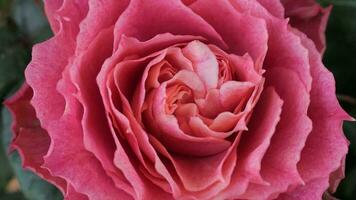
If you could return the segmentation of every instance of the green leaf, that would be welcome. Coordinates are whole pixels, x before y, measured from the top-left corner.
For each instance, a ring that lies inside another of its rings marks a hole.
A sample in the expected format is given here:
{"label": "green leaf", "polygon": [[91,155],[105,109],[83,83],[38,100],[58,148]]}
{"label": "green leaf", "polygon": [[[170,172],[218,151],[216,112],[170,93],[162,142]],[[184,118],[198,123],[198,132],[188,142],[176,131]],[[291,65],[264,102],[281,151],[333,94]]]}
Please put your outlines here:
{"label": "green leaf", "polygon": [[[18,153],[14,152],[9,155],[9,159],[12,167],[20,184],[22,192],[27,199],[32,200],[59,200],[63,198],[59,190],[47,182],[43,180],[36,175],[32,172],[22,168],[21,159]],[[2,130],[3,146],[8,147],[10,143],[12,136],[10,129],[11,121],[11,117],[9,113],[6,109],[2,109]]]}
{"label": "green leaf", "polygon": [[346,136],[350,142],[349,153],[356,157],[356,122],[345,122],[344,125],[344,131]]}
{"label": "green leaf", "polygon": [[17,192],[15,193],[9,193],[0,195],[0,199],[9,200],[24,200],[24,198],[22,194],[23,193]]}
{"label": "green leaf", "polygon": [[[11,167],[8,160],[7,155],[6,156],[7,149],[2,147],[2,145],[1,145],[0,152],[0,189],[0,194],[4,193],[5,192],[4,190],[7,184],[12,177],[13,176]],[[0,140],[1,144],[2,144],[2,137],[0,137]],[[1,194],[0,196],[1,198]]]}
{"label": "green leaf", "polygon": [[30,55],[28,51],[17,34],[7,27],[0,27],[0,101],[3,102],[4,98],[15,85],[20,82],[23,78],[23,72],[30,58]]}
{"label": "green leaf", "polygon": [[337,196],[338,197],[344,200],[354,200],[356,196],[356,166],[353,165],[353,168],[350,168],[346,174],[346,176],[344,180],[341,183],[338,189]]}
{"label": "green leaf", "polygon": [[[338,93],[351,96],[356,98],[356,88],[355,90],[356,81],[355,77],[356,71],[356,61],[355,57],[356,47],[356,6],[345,6],[337,4],[334,4],[333,10],[332,10],[327,31],[327,49],[324,58],[326,65],[333,73],[336,79]],[[351,2],[356,3],[356,0],[350,0],[346,2]],[[339,2],[338,0],[334,0],[333,3]]]}
{"label": "green leaf", "polygon": [[15,22],[17,26],[26,36],[32,44],[37,43],[46,39],[51,36],[51,31],[47,20],[45,16],[44,11],[42,7],[41,1],[27,0],[14,0],[13,3],[11,15],[12,18]]}
{"label": "green leaf", "polygon": [[10,7],[11,1],[7,0],[0,0],[0,17],[3,17],[8,11]]}
{"label": "green leaf", "polygon": [[320,4],[326,6],[331,4],[332,5],[337,6],[341,6],[356,7],[356,1],[354,0],[318,0]]}

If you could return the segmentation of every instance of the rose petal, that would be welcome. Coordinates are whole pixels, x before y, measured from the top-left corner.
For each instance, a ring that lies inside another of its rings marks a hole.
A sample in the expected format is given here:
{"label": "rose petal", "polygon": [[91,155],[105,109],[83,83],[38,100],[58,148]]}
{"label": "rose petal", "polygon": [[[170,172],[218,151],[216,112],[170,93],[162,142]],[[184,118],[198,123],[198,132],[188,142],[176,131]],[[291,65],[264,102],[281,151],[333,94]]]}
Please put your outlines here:
{"label": "rose petal", "polygon": [[[151,181],[159,186],[164,187],[163,189],[173,192],[173,196],[180,195],[180,190],[165,167],[148,140],[148,133],[145,132],[141,126],[136,120],[128,102],[120,90],[112,91],[114,90],[109,90],[109,95],[110,99],[116,99],[120,98],[122,100],[121,105],[122,113],[115,108],[115,106],[111,100],[109,100],[111,106],[108,110],[112,110],[116,120],[111,123],[111,128],[115,126],[120,129],[120,133],[122,137],[127,139],[133,151],[141,163],[148,172],[144,173],[146,176],[158,178],[164,178],[170,185],[169,190],[166,185],[161,182],[158,183],[158,185],[156,180]],[[138,171],[137,164],[133,165],[126,154],[129,152],[128,147],[125,148],[120,145],[116,152],[116,160],[115,164],[119,167],[134,187],[139,197],[146,198],[157,198],[168,199],[167,195],[152,185],[138,173],[135,172]],[[154,164],[153,168],[144,158],[146,155]],[[119,98],[113,98],[114,96],[118,91]],[[112,88],[113,83],[110,83],[107,88]],[[156,194],[158,193],[162,195],[158,197]],[[112,82],[112,75],[109,80]],[[123,145],[122,141],[119,142]],[[114,122],[118,122],[118,125]]]}
{"label": "rose petal", "polygon": [[47,154],[50,143],[50,139],[46,131],[40,127],[40,123],[37,118],[34,110],[30,103],[33,93],[31,89],[25,82],[17,93],[10,98],[5,101],[5,105],[7,106],[11,113],[13,118],[12,128],[13,132],[13,137],[12,142],[10,147],[18,150],[20,156],[22,157],[23,167],[29,169],[48,181],[55,185],[60,189],[63,194],[68,193],[67,188],[67,182],[61,178],[52,176],[48,170],[42,167],[43,163],[43,157]]}
{"label": "rose petal", "polygon": [[210,118],[214,118],[220,113],[224,111],[224,109],[221,103],[220,98],[220,93],[218,89],[212,89],[208,91],[205,97],[205,99],[196,99],[195,102],[199,109],[199,112],[204,116]]}
{"label": "rose petal", "polygon": [[63,2],[63,0],[47,0],[44,5],[46,15],[50,24],[52,30],[55,34],[59,31],[60,27],[60,25],[57,19],[59,17],[56,13],[57,10],[62,6]]}
{"label": "rose petal", "polygon": [[172,0],[158,0],[153,3],[141,0],[132,0],[123,14],[118,20],[115,27],[115,44],[118,44],[123,34],[129,36],[134,37],[142,41],[150,39],[158,34],[169,33],[177,35],[197,35],[205,37],[211,42],[216,44],[221,47],[225,47],[226,46],[219,35],[216,33],[214,29],[199,16],[195,14],[180,1]]}
{"label": "rose petal", "polygon": [[120,174],[120,172],[114,165],[112,161],[114,158],[114,152],[117,147],[113,138],[117,135],[113,135],[106,120],[106,113],[99,90],[95,80],[98,73],[105,59],[111,55],[112,49],[113,33],[112,35],[113,27],[102,30],[85,51],[81,52],[77,51],[78,55],[73,62],[73,66],[77,66],[71,69],[70,74],[74,84],[76,85],[77,91],[76,95],[78,100],[83,106],[83,119],[80,121],[83,129],[83,140],[85,148],[94,154],[97,159],[101,162],[105,171],[112,179],[117,187],[124,189],[128,193],[132,194],[132,189],[126,181],[119,176],[114,174]]}
{"label": "rose petal", "polygon": [[218,197],[223,199],[228,198],[239,198],[239,195],[243,193],[247,188],[249,182],[253,182],[257,183],[266,184],[260,174],[262,160],[270,144],[272,136],[275,132],[276,127],[279,121],[283,102],[273,88],[266,88],[262,94],[258,103],[257,104],[249,124],[250,129],[247,131],[242,133],[242,137],[236,153],[238,155],[237,165],[229,185]]}
{"label": "rose petal", "polygon": [[[140,82],[135,91],[134,96],[132,100],[132,107],[135,114],[139,121],[141,121],[141,112],[145,97],[146,90],[159,86],[158,78],[161,67],[166,63],[162,62],[162,63],[155,65],[150,65],[146,67],[143,73],[142,78]],[[169,45],[169,39],[173,40],[172,43],[175,42],[184,44],[185,42],[190,40],[199,39],[199,37],[191,36],[181,36],[175,37],[171,35],[166,34],[164,35],[159,35],[147,42],[140,42],[131,38],[123,37],[121,41],[126,47],[122,50],[126,51],[132,49],[134,53],[140,54],[139,50],[145,50],[146,46],[151,46],[160,45],[159,43],[168,43]],[[168,47],[168,48],[164,55],[168,62],[173,64],[177,67],[186,68],[190,68],[191,64],[183,55],[179,48],[172,47]],[[157,43],[159,44],[149,44],[150,43]]]}
{"label": "rose petal", "polygon": [[278,200],[304,200],[317,199],[321,199],[324,193],[328,186],[328,178],[318,178],[320,179],[315,179],[311,181],[310,181],[305,185],[297,187],[293,192],[285,193],[280,195],[277,199]]}
{"label": "rose petal", "polygon": [[279,18],[284,18],[284,8],[281,2],[281,0],[256,0],[265,8],[273,15]]}
{"label": "rose petal", "polygon": [[148,119],[146,120],[149,121],[156,120],[155,127],[149,127],[154,128],[152,132],[165,146],[168,149],[181,154],[196,155],[200,156],[205,155],[209,155],[217,153],[222,151],[228,148],[231,143],[225,140],[209,137],[211,138],[203,138],[195,137],[185,134],[179,127],[177,119],[173,115],[169,115],[165,114],[164,106],[165,104],[164,100],[166,83],[163,83],[156,91],[154,94],[153,101],[149,103],[147,115]]}
{"label": "rose petal", "polygon": [[[94,155],[86,150],[83,143],[83,134],[80,120],[82,116],[82,111],[81,106],[78,101],[74,98],[74,87],[69,79],[68,68],[63,72],[63,79],[58,84],[58,91],[62,94],[66,101],[65,109],[66,109],[62,116],[57,120],[52,120],[47,129],[52,141],[49,152],[46,156],[44,166],[51,170],[53,174],[60,176],[71,182],[76,190],[87,195],[89,198],[110,199],[122,198],[129,199],[133,198],[121,189],[123,188],[116,188],[109,176],[107,176],[100,162],[96,159]],[[74,171],[79,172],[84,172],[82,173],[71,173]],[[86,163],[85,167],[82,163]]]}
{"label": "rose petal", "polygon": [[[223,112],[214,119],[212,123],[208,126],[206,125],[200,117],[191,117],[189,120],[189,126],[193,133],[193,135],[196,135],[200,137],[212,137],[224,139],[237,132],[243,130],[247,129],[246,126],[245,119],[243,119],[242,114],[238,115],[226,112]],[[227,129],[226,131],[224,130]]]}
{"label": "rose petal", "polygon": [[211,88],[216,88],[218,83],[218,77],[219,69],[217,61],[215,56],[211,50],[204,44],[198,41],[195,41],[191,42],[182,50],[185,57],[186,57],[192,62],[193,66],[194,69],[197,74],[204,83],[206,90],[213,89]]}
{"label": "rose petal", "polygon": [[261,81],[262,77],[263,76],[261,76],[264,71],[260,69],[255,70],[255,65],[252,59],[249,54],[245,54],[242,56],[237,56],[233,54],[232,54],[228,56],[230,63],[231,69],[236,80],[240,81],[249,82],[253,82],[251,83],[257,84]]}
{"label": "rose petal", "polygon": [[338,187],[340,183],[343,179],[345,176],[345,168],[346,154],[342,159],[339,167],[334,171],[330,174],[329,181],[329,189],[328,191],[332,192],[330,193],[335,193],[338,188]]}
{"label": "rose petal", "polygon": [[83,200],[87,199],[86,195],[81,194],[74,190],[73,186],[62,178],[51,175],[49,170],[43,167],[42,166],[44,161],[43,157],[47,154],[50,143],[50,139],[47,132],[41,128],[37,118],[36,118],[34,110],[30,102],[33,92],[25,82],[19,91],[14,95],[5,101],[5,105],[9,108],[14,118],[13,125],[13,132],[15,136],[12,142],[11,146],[17,149],[23,161],[23,167],[31,170],[36,173],[42,178],[55,185],[64,195],[66,200],[72,198]]}
{"label": "rose petal", "polygon": [[77,33],[79,25],[82,20],[86,15],[88,11],[88,1],[86,0],[69,1],[67,0],[48,0],[44,2],[44,3],[46,15],[53,31],[56,34],[60,31],[63,21],[69,21],[68,26],[71,26],[71,29],[76,30],[72,32],[72,36],[75,37]]}
{"label": "rose petal", "polygon": [[68,193],[64,196],[64,200],[73,200],[71,199],[80,200],[89,200],[87,196],[79,193],[76,191],[75,190],[73,187],[74,186],[69,186],[67,190],[68,190]]}
{"label": "rose petal", "polygon": [[308,52],[306,48],[301,44],[300,38],[291,32],[287,20],[282,20],[273,16],[268,12],[255,0],[230,0],[231,5],[233,5],[236,10],[240,12],[247,12],[256,17],[262,18],[267,22],[268,38],[268,50],[267,55],[263,64],[264,68],[267,70],[274,67],[287,68],[292,70],[296,72],[304,84],[307,90],[310,91],[312,79],[309,72]]}
{"label": "rose petal", "polygon": [[[68,72],[64,75],[60,85],[59,82],[69,58],[74,52],[74,39],[72,34],[76,32],[62,20],[62,28],[55,37],[41,44],[34,47],[33,54],[33,58],[26,70],[25,74],[28,84],[33,88],[34,94],[33,98],[31,102],[35,109],[37,116],[41,122],[42,127],[47,130],[52,141],[49,152],[46,156],[44,166],[50,169],[51,173],[64,179],[71,182],[76,191],[87,194],[89,198],[107,198],[107,194],[117,195],[122,197],[129,198],[126,193],[119,189],[114,187],[112,181],[106,176],[101,164],[83,147],[82,130],[80,126],[81,111],[80,106],[72,97],[74,88],[68,79]],[[72,170],[85,173],[85,175],[81,173],[72,174]],[[72,159],[74,154],[79,159]],[[83,161],[87,164],[83,169]],[[57,91],[57,85],[59,90]]]}
{"label": "rose petal", "polygon": [[[280,121],[277,127],[276,131],[271,140],[271,143],[262,162],[261,176],[271,185],[267,186],[254,184],[250,184],[245,194],[240,197],[243,198],[260,198],[264,199],[275,193],[285,192],[289,187],[298,185],[303,183],[297,168],[297,164],[300,159],[300,155],[308,135],[312,129],[312,124],[307,115],[307,111],[309,103],[309,95],[302,83],[297,74],[291,70],[283,68],[272,68],[266,72],[266,84],[273,87],[284,102]],[[293,91],[289,90],[294,87]]]}
{"label": "rose petal", "polygon": [[[119,17],[124,11],[127,7],[130,1],[128,0],[113,1],[113,0],[100,1],[94,0],[86,0],[89,5],[89,9],[87,14],[84,20],[80,24],[80,31],[79,35],[77,39],[77,50],[80,51],[84,50],[90,45],[92,40],[103,30],[108,28],[114,26]],[[115,30],[113,34],[116,34]],[[116,44],[113,40],[113,44]]]}
{"label": "rose petal", "polygon": [[[180,180],[176,180],[177,182],[182,181],[184,186],[188,191],[182,194],[189,195],[194,195],[194,197],[192,196],[189,198],[196,199],[209,199],[213,197],[220,192],[222,188],[226,187],[229,182],[231,174],[236,163],[236,157],[237,155],[232,152],[236,151],[236,147],[239,142],[239,137],[237,137],[232,145],[228,150],[216,155],[206,157],[194,158],[179,156],[180,155],[170,154],[164,146],[155,137],[151,137],[153,145],[155,146],[158,151],[170,160]],[[180,197],[184,199],[184,196]]]}
{"label": "rose petal", "polygon": [[322,177],[328,176],[332,172],[344,164],[342,161],[348,150],[348,142],[342,131],[342,126],[343,120],[351,120],[350,116],[342,110],[337,100],[335,90],[335,82],[333,76],[323,65],[321,61],[321,57],[314,45],[313,42],[304,35],[296,31],[296,32],[302,39],[302,44],[309,49],[309,61],[312,67],[311,72],[313,77],[313,81],[311,93],[311,102],[308,114],[313,122],[313,129],[306,143],[301,156],[301,160],[298,164],[298,168],[303,178],[307,182]]}
{"label": "rose petal", "polygon": [[[240,155],[241,165],[236,169],[238,173],[244,174],[240,171],[244,171],[248,174],[253,174],[257,177],[260,176],[261,163],[262,159],[270,145],[271,139],[276,130],[277,124],[279,123],[282,110],[283,101],[278,95],[273,88],[266,88],[261,97],[259,102],[253,112],[254,112],[253,116],[249,124],[250,129],[242,136],[242,142],[238,149],[238,154]],[[262,112],[264,115],[260,116]]]}
{"label": "rose petal", "polygon": [[[250,54],[255,62],[257,63],[257,66],[261,66],[262,63],[267,51],[267,43],[268,35],[266,27],[266,23],[262,20],[246,14],[242,14],[234,9],[227,0],[221,0],[217,1],[213,0],[199,0],[190,5],[191,9],[205,19],[223,38],[228,45],[231,52],[238,55],[242,55],[246,53]],[[231,23],[226,23],[226,20],[231,20]],[[220,11],[216,13],[216,9]]]}
{"label": "rose petal", "polygon": [[322,8],[315,0],[303,0],[299,1],[287,0],[281,0],[285,8],[285,15],[290,18],[290,22],[292,26],[298,29],[306,34],[315,44],[319,52],[322,53],[324,52],[326,43],[325,34],[326,27],[329,16],[331,11],[331,7],[326,8]]}
{"label": "rose petal", "polygon": [[251,95],[254,88],[254,84],[250,82],[249,82],[227,81],[221,85],[220,92],[220,97],[222,106],[228,110],[232,110],[235,109],[238,104],[245,99],[247,100],[250,96]]}
{"label": "rose petal", "polygon": [[[106,61],[103,65],[102,69],[99,73],[97,79],[98,85],[101,86],[106,85],[107,76],[110,71],[121,61],[125,58],[133,54],[134,55],[142,58],[154,53],[162,50],[178,43],[184,43],[193,39],[201,39],[203,38],[192,36],[176,36],[169,34],[161,34],[163,35],[158,35],[151,39],[145,42],[141,42],[136,39],[123,35],[118,48],[110,58],[106,60]],[[107,95],[106,92],[102,91],[102,95]],[[154,55],[158,55],[161,53],[157,53]],[[131,87],[133,85],[127,84]],[[142,95],[140,99],[144,97]],[[141,82],[141,87],[143,86]],[[130,92],[133,93],[133,91]]]}
{"label": "rose petal", "polygon": [[245,120],[244,120],[242,116],[243,116],[241,112],[240,116],[239,114],[233,114],[229,112],[224,112],[220,114],[212,121],[212,122],[209,126],[210,129],[215,131],[226,132],[230,132],[232,128],[234,132],[238,131],[245,130],[247,129]]}
{"label": "rose petal", "polygon": [[[118,49],[111,58],[107,59],[102,68],[97,78],[97,82],[99,86],[100,90],[102,96],[104,101],[105,109],[109,111],[112,110],[112,105],[109,104],[111,98],[108,92],[106,83],[108,79],[110,72],[118,62],[126,56],[132,53],[139,56],[145,56],[178,43],[183,43],[192,39],[190,38],[202,39],[198,37],[188,36],[174,36],[170,34],[161,34],[163,35],[158,35],[150,40],[144,42],[140,42],[132,38],[127,37],[123,36]],[[181,193],[181,192],[177,185],[162,163],[152,147],[149,143],[147,137],[147,133],[144,132],[139,124],[135,120],[131,113],[127,111],[126,115],[130,116],[130,122],[135,129],[129,132],[133,136],[137,136],[136,144],[132,142],[132,148],[138,145],[143,152],[151,159],[154,161],[154,169],[168,181],[169,183],[174,197],[178,197]],[[128,130],[129,125],[123,120],[127,117],[120,117],[120,121],[126,123],[121,123],[124,131]],[[130,103],[126,102],[125,104],[125,98],[120,98],[124,100],[125,106],[121,106],[124,108],[128,108]],[[128,141],[134,141],[136,140],[130,139]],[[155,188],[150,186],[146,188]],[[112,120],[108,117],[109,122]],[[110,127],[114,127],[112,123]],[[141,183],[136,181],[136,184]],[[139,154],[136,155],[139,157]]]}

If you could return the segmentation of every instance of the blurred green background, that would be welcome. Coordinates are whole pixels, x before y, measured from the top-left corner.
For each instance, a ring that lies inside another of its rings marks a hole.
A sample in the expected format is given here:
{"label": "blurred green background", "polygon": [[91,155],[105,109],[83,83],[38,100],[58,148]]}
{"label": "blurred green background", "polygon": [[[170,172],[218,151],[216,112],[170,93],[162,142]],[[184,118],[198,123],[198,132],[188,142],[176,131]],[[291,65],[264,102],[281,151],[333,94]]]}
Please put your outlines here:
{"label": "blurred green background", "polygon": [[[21,85],[23,78],[23,71],[30,60],[31,56],[31,49],[34,44],[47,39],[51,36],[51,31],[44,15],[41,0],[0,0],[0,103]],[[328,47],[324,58],[324,62],[329,69],[334,73],[337,84],[337,93],[341,104],[352,116],[356,118],[356,0],[320,0],[320,3],[325,6],[332,4],[334,5],[333,11],[330,17],[329,25],[327,31],[327,39]],[[63,198],[59,191],[32,173],[22,169],[20,157],[16,152],[9,154],[8,147],[11,138],[11,134],[9,128],[11,120],[7,111],[1,105],[0,144],[0,200],[13,200],[17,199],[42,200],[54,200]],[[345,122],[344,126],[345,134],[351,142],[349,153],[347,157],[346,172],[346,177],[342,182],[335,196],[340,199],[347,200],[356,200],[356,122]]]}

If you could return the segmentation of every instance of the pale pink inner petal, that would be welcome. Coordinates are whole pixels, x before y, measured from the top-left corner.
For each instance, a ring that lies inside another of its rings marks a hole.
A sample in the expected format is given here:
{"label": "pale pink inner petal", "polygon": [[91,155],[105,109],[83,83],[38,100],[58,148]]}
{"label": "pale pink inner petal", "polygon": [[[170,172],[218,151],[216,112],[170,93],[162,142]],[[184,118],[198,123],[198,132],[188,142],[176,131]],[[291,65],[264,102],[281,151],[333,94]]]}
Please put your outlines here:
{"label": "pale pink inner petal", "polygon": [[207,90],[217,87],[219,70],[218,63],[215,56],[211,50],[207,46],[202,43],[198,41],[194,41],[190,43],[183,49],[183,52],[184,56],[188,58],[193,64],[194,71],[195,71],[203,82]]}
{"label": "pale pink inner petal", "polygon": [[224,110],[224,109],[221,103],[220,96],[220,91],[217,89],[212,89],[208,91],[206,96],[205,99],[196,99],[195,101],[199,109],[199,110],[202,114],[203,115],[210,118],[214,118],[215,117]]}
{"label": "pale pink inner petal", "polygon": [[219,139],[211,137],[207,138],[203,138],[193,137],[186,134],[179,128],[178,122],[176,118],[172,115],[166,114],[164,106],[166,104],[165,99],[166,88],[166,84],[163,83],[156,91],[155,93],[148,112],[152,112],[152,115],[148,115],[150,120],[155,120],[156,122],[157,129],[153,130],[155,135],[164,143],[166,147],[173,151],[185,154],[204,155],[209,155],[217,153],[222,151],[226,149],[230,145],[229,141]]}
{"label": "pale pink inner petal", "polygon": [[251,95],[254,88],[254,84],[249,82],[228,81],[223,84],[220,89],[220,97],[222,106],[227,110],[231,110],[236,108],[240,102],[248,100],[244,97],[248,97],[247,98]]}

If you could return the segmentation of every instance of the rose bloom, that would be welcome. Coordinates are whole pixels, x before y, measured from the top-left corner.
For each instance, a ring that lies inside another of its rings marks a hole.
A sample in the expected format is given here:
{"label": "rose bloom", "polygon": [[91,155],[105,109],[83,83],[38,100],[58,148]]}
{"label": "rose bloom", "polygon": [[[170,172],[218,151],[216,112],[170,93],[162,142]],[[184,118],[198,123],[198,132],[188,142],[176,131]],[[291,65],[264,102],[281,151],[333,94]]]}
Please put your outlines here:
{"label": "rose bloom", "polygon": [[340,107],[335,95],[335,83],[332,75],[323,65],[321,59],[325,44],[324,32],[330,8],[323,9],[313,0],[101,0],[46,0],[45,10],[55,36],[34,47],[32,59],[25,72],[26,81],[20,90],[6,102],[14,118],[12,147],[18,150],[22,157],[24,166],[58,187],[68,200],[88,199],[93,200],[158,200],[181,199],[187,200],[262,199],[299,199],[314,200],[321,199],[324,191],[334,192],[344,173],[344,164],[348,143],[342,132],[342,122],[351,118]]}

